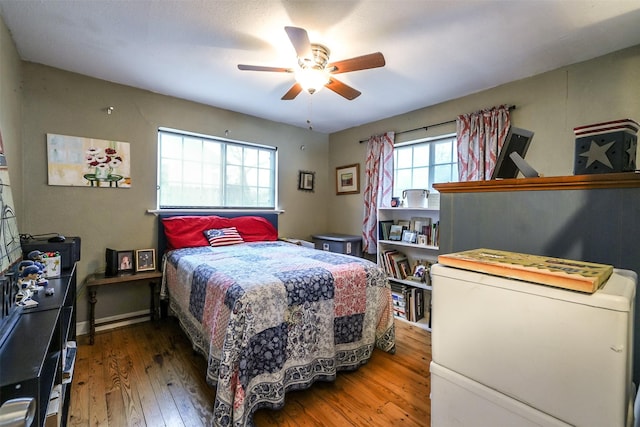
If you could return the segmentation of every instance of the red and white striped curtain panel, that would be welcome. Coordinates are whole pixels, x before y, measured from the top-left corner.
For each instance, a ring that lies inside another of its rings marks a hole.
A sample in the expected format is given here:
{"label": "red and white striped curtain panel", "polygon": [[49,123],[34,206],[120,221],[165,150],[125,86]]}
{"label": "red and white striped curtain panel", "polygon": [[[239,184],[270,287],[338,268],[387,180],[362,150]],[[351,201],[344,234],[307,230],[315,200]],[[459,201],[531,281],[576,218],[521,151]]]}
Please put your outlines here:
{"label": "red and white striped curtain panel", "polygon": [[496,160],[503,145],[510,127],[510,114],[508,106],[504,105],[458,116],[456,120],[457,134],[458,168],[460,181],[477,181],[490,179],[496,164]]}
{"label": "red and white striped curtain panel", "polygon": [[370,254],[376,253],[377,239],[377,207],[390,207],[393,187],[393,168],[394,132],[387,132],[383,134],[370,137],[367,147],[367,154],[365,166],[364,214],[363,229],[363,252]]}

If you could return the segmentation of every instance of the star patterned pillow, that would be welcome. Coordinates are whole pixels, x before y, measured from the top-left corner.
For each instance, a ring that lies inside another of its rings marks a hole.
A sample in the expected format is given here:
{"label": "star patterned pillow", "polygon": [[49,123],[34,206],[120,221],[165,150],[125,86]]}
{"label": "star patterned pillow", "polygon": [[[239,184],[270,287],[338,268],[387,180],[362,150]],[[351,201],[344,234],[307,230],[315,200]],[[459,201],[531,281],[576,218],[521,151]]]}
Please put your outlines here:
{"label": "star patterned pillow", "polygon": [[245,242],[242,238],[235,227],[228,227],[230,228],[213,229],[205,230],[204,234],[207,239],[211,247],[221,246],[232,245]]}

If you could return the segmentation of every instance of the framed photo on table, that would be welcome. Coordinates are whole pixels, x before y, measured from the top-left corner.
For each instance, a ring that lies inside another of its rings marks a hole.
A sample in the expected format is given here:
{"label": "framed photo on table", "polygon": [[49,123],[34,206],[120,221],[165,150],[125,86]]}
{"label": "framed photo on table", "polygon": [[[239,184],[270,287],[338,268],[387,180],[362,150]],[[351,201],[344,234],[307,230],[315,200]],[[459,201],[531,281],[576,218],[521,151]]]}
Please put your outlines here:
{"label": "framed photo on table", "polygon": [[359,164],[353,164],[351,165],[342,166],[336,168],[336,195],[355,194],[360,193],[359,178]]}
{"label": "framed photo on table", "polygon": [[117,273],[121,274],[134,273],[134,250],[125,250],[123,251],[117,251]]}
{"label": "framed photo on table", "polygon": [[156,269],[155,264],[155,249],[143,249],[139,250],[136,250],[136,272],[145,271],[152,271]]}

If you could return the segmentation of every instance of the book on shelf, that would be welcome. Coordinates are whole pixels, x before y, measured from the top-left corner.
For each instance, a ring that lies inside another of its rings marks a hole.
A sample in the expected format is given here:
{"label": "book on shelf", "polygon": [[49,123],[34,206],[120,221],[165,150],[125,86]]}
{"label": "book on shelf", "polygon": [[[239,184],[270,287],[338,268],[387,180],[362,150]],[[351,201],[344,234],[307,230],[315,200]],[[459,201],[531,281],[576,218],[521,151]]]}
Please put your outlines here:
{"label": "book on shelf", "polygon": [[393,315],[402,318],[407,319],[407,311],[406,313],[407,307],[406,298],[405,293],[394,290],[392,286]]}
{"label": "book on shelf", "polygon": [[411,275],[411,268],[406,254],[397,250],[388,250],[382,252],[382,257],[384,264],[384,269],[388,275],[396,279],[405,279]]}
{"label": "book on shelf", "polygon": [[431,242],[430,244],[434,246],[439,246],[439,221],[436,221],[432,226],[432,233],[431,231],[432,237]]}
{"label": "book on shelf", "polygon": [[398,283],[391,283],[394,316],[402,318],[409,321],[416,322],[422,320],[425,316],[425,309],[428,309],[427,304],[427,294],[431,294],[428,291]]}
{"label": "book on shelf", "polygon": [[399,252],[396,250],[388,250],[384,251],[379,255],[383,264],[383,267],[388,276],[393,276],[390,257],[393,254]]}
{"label": "book on shelf", "polygon": [[515,279],[571,290],[589,293],[594,293],[609,278],[613,271],[613,266],[582,261],[564,259],[482,248],[437,256],[440,264]]}
{"label": "book on shelf", "polygon": [[62,362],[63,370],[62,383],[65,384],[69,383],[72,381],[77,351],[77,343],[74,341],[68,341],[65,347],[62,352]]}
{"label": "book on shelf", "polygon": [[410,229],[416,232],[421,234],[425,234],[423,230],[430,228],[432,222],[432,218],[428,217],[412,217],[410,223]]}
{"label": "book on shelf", "polygon": [[392,271],[392,276],[397,279],[403,279],[402,273],[402,269],[401,264],[408,264],[408,260],[405,254],[396,250],[394,253],[390,255],[390,259]]}
{"label": "book on shelf", "polygon": [[394,221],[392,220],[383,220],[379,221],[379,239],[382,240],[389,240],[389,236],[391,227],[394,223]]}
{"label": "book on shelf", "polygon": [[405,257],[399,260],[398,259],[399,275],[398,279],[406,279],[412,275],[411,267],[410,267],[408,259]]}

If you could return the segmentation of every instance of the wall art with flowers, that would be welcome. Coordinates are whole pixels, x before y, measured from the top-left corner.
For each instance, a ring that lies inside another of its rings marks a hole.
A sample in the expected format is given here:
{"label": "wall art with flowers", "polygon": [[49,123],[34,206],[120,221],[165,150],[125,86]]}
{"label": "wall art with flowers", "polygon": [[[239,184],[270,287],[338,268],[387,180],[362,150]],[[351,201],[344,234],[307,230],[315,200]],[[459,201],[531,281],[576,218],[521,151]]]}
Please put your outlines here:
{"label": "wall art with flowers", "polygon": [[53,134],[47,134],[48,172],[48,185],[55,185],[93,187],[100,188],[131,188],[130,161],[130,144],[126,142],[104,140],[99,139]]}

